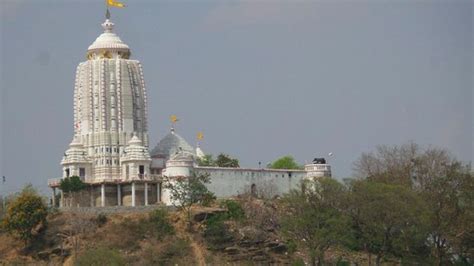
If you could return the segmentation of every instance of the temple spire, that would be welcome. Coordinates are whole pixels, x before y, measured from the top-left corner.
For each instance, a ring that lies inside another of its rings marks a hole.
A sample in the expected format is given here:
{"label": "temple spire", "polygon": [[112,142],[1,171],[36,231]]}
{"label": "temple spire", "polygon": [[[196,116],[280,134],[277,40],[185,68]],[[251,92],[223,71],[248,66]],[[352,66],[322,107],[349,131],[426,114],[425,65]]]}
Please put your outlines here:
{"label": "temple spire", "polygon": [[109,20],[111,16],[110,13],[108,6],[106,10],[106,15],[105,16],[107,20]]}

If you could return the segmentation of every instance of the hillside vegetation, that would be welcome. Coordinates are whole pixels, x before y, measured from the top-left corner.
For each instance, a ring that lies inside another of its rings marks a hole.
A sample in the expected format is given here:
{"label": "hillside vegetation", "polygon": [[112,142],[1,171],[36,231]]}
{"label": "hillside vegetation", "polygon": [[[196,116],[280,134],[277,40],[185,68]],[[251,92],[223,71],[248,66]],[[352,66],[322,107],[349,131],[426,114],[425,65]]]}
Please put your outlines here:
{"label": "hillside vegetation", "polygon": [[306,179],[299,187],[280,197],[272,197],[267,193],[275,189],[262,187],[250,195],[241,195],[235,198],[217,200],[204,184],[211,181],[206,175],[177,178],[172,186],[168,185],[173,200],[180,202],[174,209],[160,206],[146,213],[120,213],[105,215],[97,208],[89,214],[80,213],[73,208],[66,212],[46,208],[40,197],[29,187],[9,200],[7,211],[3,217],[0,235],[0,264],[67,265],[446,265],[474,265],[474,179],[470,167],[452,159],[446,151],[435,149],[421,150],[414,144],[397,147],[379,147],[376,152],[363,154],[355,165],[358,178],[341,182],[331,178]]}

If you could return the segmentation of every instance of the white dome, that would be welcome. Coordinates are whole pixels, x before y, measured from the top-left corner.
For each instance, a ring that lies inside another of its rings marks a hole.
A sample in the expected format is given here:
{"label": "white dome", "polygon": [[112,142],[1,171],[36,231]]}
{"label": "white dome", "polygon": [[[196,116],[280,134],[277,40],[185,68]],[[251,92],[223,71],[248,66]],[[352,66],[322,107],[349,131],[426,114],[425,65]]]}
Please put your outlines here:
{"label": "white dome", "polygon": [[77,136],[75,136],[70,144],[70,148],[66,151],[61,162],[62,165],[71,164],[86,163],[90,163],[89,157],[88,157],[85,149]]}
{"label": "white dome", "polygon": [[185,139],[180,136],[172,129],[170,133],[169,133],[162,139],[159,142],[151,152],[151,157],[160,157],[168,159],[173,155],[181,151],[188,152],[194,155],[194,149]]}
{"label": "white dome", "polygon": [[205,157],[205,154],[199,146],[196,148],[196,156],[201,159]]}
{"label": "white dome", "polygon": [[114,33],[112,32],[114,24],[108,19],[101,25],[104,29],[104,33],[103,33],[89,46],[88,50],[89,52],[101,50],[109,50],[129,52],[129,48],[127,44],[123,43],[121,39]]}
{"label": "white dome", "polygon": [[135,161],[151,161],[148,151],[146,147],[142,146],[142,142],[137,136],[133,136],[131,140],[128,142],[128,146],[125,149],[124,155],[121,159],[122,162]]}

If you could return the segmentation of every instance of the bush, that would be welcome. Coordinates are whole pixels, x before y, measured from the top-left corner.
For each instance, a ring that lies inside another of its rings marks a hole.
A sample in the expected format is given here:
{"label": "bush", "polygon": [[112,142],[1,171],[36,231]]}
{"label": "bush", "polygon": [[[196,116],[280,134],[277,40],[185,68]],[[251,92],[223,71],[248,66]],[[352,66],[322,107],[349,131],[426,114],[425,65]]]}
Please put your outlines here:
{"label": "bush", "polygon": [[109,228],[110,231],[104,232],[103,238],[100,238],[101,242],[106,246],[114,249],[125,250],[135,250],[139,248],[139,240],[144,237],[141,231],[139,221],[135,221],[129,218],[125,218],[124,220],[119,223],[112,223]]}
{"label": "bush", "polygon": [[239,221],[244,219],[245,217],[245,213],[240,203],[236,201],[230,200],[225,200],[220,206],[227,209],[226,218],[229,219]]}
{"label": "bush", "polygon": [[297,250],[297,245],[294,240],[291,239],[287,241],[286,245],[288,249],[288,253],[291,254],[295,253]]}
{"label": "bush", "polygon": [[186,263],[186,259],[190,257],[191,249],[189,243],[185,240],[178,238],[172,237],[168,237],[162,240],[162,245],[156,245],[148,246],[144,251],[140,262],[134,261],[133,264],[142,265],[189,265],[190,262]]}
{"label": "bush", "polygon": [[306,264],[303,259],[299,258],[295,259],[291,264],[293,266],[305,266]]}
{"label": "bush", "polygon": [[126,218],[119,223],[112,224],[110,232],[107,232],[107,239],[104,245],[118,249],[134,250],[139,248],[139,241],[146,238],[152,238],[160,240],[164,237],[175,233],[174,228],[169,221],[168,212],[163,209],[157,209],[157,210],[150,212],[147,217],[143,217],[135,220],[130,218]]}
{"label": "bush", "polygon": [[180,258],[185,256],[189,253],[190,249],[189,243],[187,241],[180,238],[177,238],[176,240],[167,245],[165,249],[158,257],[159,262],[167,265],[173,261],[173,259]]}
{"label": "bush", "polygon": [[101,213],[100,214],[99,213],[95,219],[95,223],[100,227],[106,224],[108,220],[107,216],[105,215],[107,214]]}
{"label": "bush", "polygon": [[81,266],[94,266],[111,265],[116,266],[121,265],[125,265],[125,262],[123,258],[120,253],[114,250],[109,249],[102,247],[91,249],[86,251],[77,258],[74,265]]}
{"label": "bush", "polygon": [[206,221],[206,228],[204,231],[204,238],[211,248],[220,248],[225,247],[225,245],[233,240],[233,235],[229,232],[228,227],[224,222],[225,220],[225,215],[217,215],[213,216]]}
{"label": "bush", "polygon": [[215,195],[212,193],[208,193],[204,194],[201,201],[201,205],[207,207],[211,206],[215,201],[216,199]]}
{"label": "bush", "polygon": [[154,235],[156,238],[160,238],[166,235],[170,235],[174,234],[174,228],[169,222],[168,213],[166,210],[162,209],[157,209],[149,214],[147,222],[148,226],[147,231]]}

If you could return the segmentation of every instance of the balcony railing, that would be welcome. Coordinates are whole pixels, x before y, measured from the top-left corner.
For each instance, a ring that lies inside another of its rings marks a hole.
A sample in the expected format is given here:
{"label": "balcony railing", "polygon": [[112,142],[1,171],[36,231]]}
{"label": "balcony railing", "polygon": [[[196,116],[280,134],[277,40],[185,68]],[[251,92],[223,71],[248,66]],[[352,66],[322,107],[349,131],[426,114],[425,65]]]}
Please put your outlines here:
{"label": "balcony railing", "polygon": [[[94,178],[96,179],[87,178],[85,179],[85,183],[91,184],[104,183],[118,183],[136,181],[160,181],[162,177],[161,175],[157,174],[136,174],[138,175],[128,176],[130,177],[125,179],[119,178]],[[62,178],[56,178],[52,179],[48,179],[48,186],[51,187],[59,187]]]}

